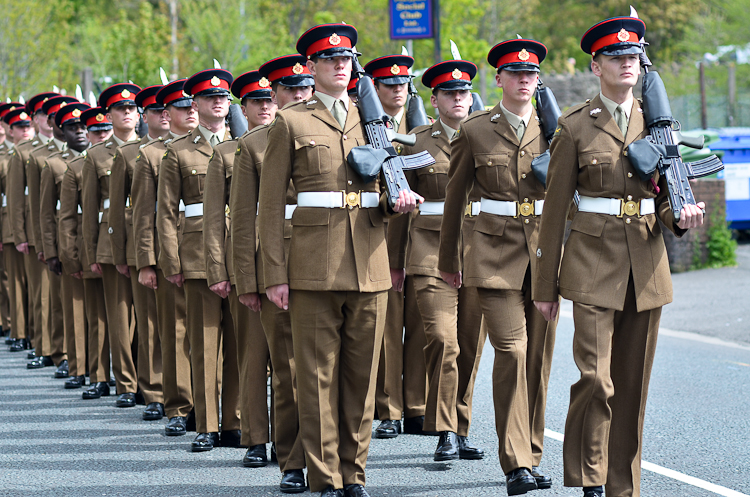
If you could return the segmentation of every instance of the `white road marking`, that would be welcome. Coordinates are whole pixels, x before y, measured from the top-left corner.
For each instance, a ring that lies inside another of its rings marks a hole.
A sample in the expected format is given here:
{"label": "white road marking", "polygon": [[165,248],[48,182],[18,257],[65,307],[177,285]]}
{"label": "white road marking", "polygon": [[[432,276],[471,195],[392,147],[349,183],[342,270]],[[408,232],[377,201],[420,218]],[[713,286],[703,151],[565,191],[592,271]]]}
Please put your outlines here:
{"label": "white road marking", "polygon": [[[696,487],[701,488],[721,496],[728,497],[750,497],[746,494],[687,475],[646,461],[641,462],[642,469],[656,473]],[[545,428],[544,432],[545,436],[554,440],[562,442],[565,435]]]}

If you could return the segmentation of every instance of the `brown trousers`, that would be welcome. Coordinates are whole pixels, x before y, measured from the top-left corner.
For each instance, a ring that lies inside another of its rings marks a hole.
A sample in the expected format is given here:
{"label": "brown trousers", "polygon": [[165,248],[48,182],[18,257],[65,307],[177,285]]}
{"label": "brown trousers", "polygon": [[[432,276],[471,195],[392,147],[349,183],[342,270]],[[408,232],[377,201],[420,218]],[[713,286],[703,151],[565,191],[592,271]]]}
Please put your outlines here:
{"label": "brown trousers", "polygon": [[379,362],[376,389],[376,409],[380,420],[400,420],[402,415],[406,418],[424,416],[427,393],[427,378],[425,361],[423,352],[426,342],[422,320],[417,305],[413,281],[413,277],[407,276],[404,285],[404,292],[388,291],[388,306],[384,336]]}
{"label": "brown trousers", "polygon": [[225,430],[240,430],[239,371],[232,317],[227,299],[222,299],[210,290],[205,279],[187,279],[184,284],[186,303],[186,317],[187,331],[191,348],[191,359],[193,394],[197,433],[211,433],[219,431],[219,398],[221,394],[221,427]]}
{"label": "brown trousers", "polygon": [[300,433],[296,376],[290,314],[280,309],[267,298],[265,294],[261,294],[261,308],[260,317],[267,342],[272,366],[272,388],[274,408],[272,421],[275,428],[275,438],[276,450],[279,467],[282,472],[305,467],[305,456]]}
{"label": "brown trousers", "polygon": [[490,342],[495,351],[493,374],[493,395],[496,427],[499,443],[499,456],[501,467],[506,474],[515,469],[538,466],[542,458],[544,431],[544,416],[546,405],[546,396],[554,344],[557,320],[547,323],[535,307],[531,298],[530,271],[527,271],[522,290],[503,290],[479,288],[478,295]]}
{"label": "brown trousers", "polygon": [[32,344],[36,351],[37,356],[51,355],[51,338],[49,334],[48,311],[43,311],[45,303],[48,308],[49,292],[49,281],[46,275],[47,271],[38,260],[34,247],[29,245],[30,254],[22,254],[28,287],[29,333]]}
{"label": "brown trousers", "polygon": [[234,285],[229,296],[229,300],[234,328],[236,346],[237,360],[239,366],[240,418],[242,437],[242,445],[249,446],[269,443],[269,421],[267,383],[268,373],[269,350],[259,314],[242,304],[239,299]]}
{"label": "brown trousers", "polygon": [[86,315],[84,301],[84,282],[64,273],[61,277],[61,300],[65,339],[70,377],[81,376],[86,373],[87,357],[86,350],[87,338]]}
{"label": "brown trousers", "polygon": [[133,341],[135,337],[132,313],[133,296],[129,279],[119,273],[114,264],[100,264],[103,272],[102,278],[112,360],[112,365],[117,387],[117,394],[130,393],[135,393],[138,389],[136,368],[133,357],[132,350]]}
{"label": "brown trousers", "polygon": [[158,333],[158,322],[156,306],[156,296],[154,291],[138,283],[138,272],[134,266],[129,266],[130,279],[136,323],[137,343],[137,366],[138,388],[144,396],[146,404],[154,402],[163,403],[162,378],[162,358],[161,345]]}
{"label": "brown trousers", "polygon": [[50,353],[44,355],[49,355],[55,364],[59,365],[62,360],[67,359],[67,344],[65,338],[65,333],[63,320],[62,283],[62,277],[49,271],[40,261],[36,263],[42,266],[43,276],[43,280],[46,279],[48,283],[48,297],[45,305],[44,299],[42,299],[43,308],[42,317],[47,324],[49,340]]}
{"label": "brown trousers", "polygon": [[8,276],[8,282],[10,306],[11,326],[11,337],[17,339],[30,338],[31,333],[28,313],[29,305],[29,299],[24,259],[24,255],[17,251],[13,243],[5,243],[3,246],[3,255],[4,263]]}
{"label": "brown trousers", "polygon": [[387,306],[387,292],[362,293],[358,292],[314,291],[290,290],[289,303],[297,381],[300,418],[300,430],[307,463],[310,491],[321,491],[329,485],[338,488],[351,484],[365,484],[365,469],[372,431],[376,376]]}
{"label": "brown trousers", "polygon": [[161,350],[163,395],[166,417],[171,418],[177,416],[186,417],[193,408],[190,354],[190,343],[187,336],[186,321],[185,293],[183,288],[178,287],[167,280],[161,269],[157,269],[157,288],[155,292],[157,317],[158,321],[157,326]]}
{"label": "brown trousers", "polygon": [[484,344],[486,340],[486,331],[483,326],[476,288],[464,287],[457,290],[452,288],[440,278],[429,276],[413,276],[419,310],[422,317],[427,342],[424,351],[428,380],[428,391],[424,427],[425,431],[450,431],[462,436],[468,436],[471,421],[473,390]]}
{"label": "brown trousers", "polygon": [[649,381],[656,347],[661,308],[637,312],[632,275],[629,280],[623,311],[619,311],[574,302],[573,312],[575,329],[573,347],[574,359],[581,373],[581,379],[571,387],[571,398],[565,429],[565,439],[563,447],[564,473],[564,485],[574,487],[604,485],[607,497],[639,497],[640,491],[642,436]]}
{"label": "brown trousers", "polygon": [[4,262],[4,257],[0,257],[0,327],[7,332],[12,329],[11,327],[10,312],[10,300],[9,293],[8,276]]}
{"label": "brown trousers", "polygon": [[104,287],[102,278],[93,278],[89,279],[83,278],[84,292],[84,306],[86,314],[88,337],[88,360],[90,379],[90,384],[110,381],[110,345]]}

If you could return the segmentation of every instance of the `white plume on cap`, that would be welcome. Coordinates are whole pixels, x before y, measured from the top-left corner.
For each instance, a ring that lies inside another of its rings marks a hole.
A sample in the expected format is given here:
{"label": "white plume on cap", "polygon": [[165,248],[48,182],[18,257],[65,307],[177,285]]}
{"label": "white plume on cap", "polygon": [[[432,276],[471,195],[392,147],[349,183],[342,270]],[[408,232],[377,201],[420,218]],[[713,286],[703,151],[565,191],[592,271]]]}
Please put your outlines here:
{"label": "white plume on cap", "polygon": [[159,69],[160,75],[161,84],[165,86],[169,84],[169,80],[162,66]]}
{"label": "white plume on cap", "polygon": [[81,87],[77,83],[75,91],[75,98],[82,102],[84,101],[84,99]]}
{"label": "white plume on cap", "polygon": [[19,95],[19,101],[21,104],[25,104],[25,100],[23,96],[21,95]]}
{"label": "white plume on cap", "polygon": [[450,42],[450,47],[451,53],[452,55],[455,60],[461,60],[461,56],[457,46],[453,40],[449,40]]}
{"label": "white plume on cap", "polygon": [[220,64],[217,59],[214,58],[213,61],[214,65],[214,69],[222,69],[221,65]]}
{"label": "white plume on cap", "polygon": [[89,103],[92,107],[96,107],[98,105],[97,100],[93,91],[90,91],[88,101],[89,99]]}

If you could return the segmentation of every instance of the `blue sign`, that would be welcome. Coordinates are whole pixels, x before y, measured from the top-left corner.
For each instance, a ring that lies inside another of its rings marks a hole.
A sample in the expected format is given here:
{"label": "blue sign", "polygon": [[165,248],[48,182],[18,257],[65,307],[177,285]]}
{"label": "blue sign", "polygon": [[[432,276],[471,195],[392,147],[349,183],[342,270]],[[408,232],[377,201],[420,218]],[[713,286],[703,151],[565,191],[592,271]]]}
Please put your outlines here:
{"label": "blue sign", "polygon": [[432,4],[431,0],[404,1],[400,0],[390,0],[390,17],[391,31],[390,35],[391,39],[402,39],[433,38]]}

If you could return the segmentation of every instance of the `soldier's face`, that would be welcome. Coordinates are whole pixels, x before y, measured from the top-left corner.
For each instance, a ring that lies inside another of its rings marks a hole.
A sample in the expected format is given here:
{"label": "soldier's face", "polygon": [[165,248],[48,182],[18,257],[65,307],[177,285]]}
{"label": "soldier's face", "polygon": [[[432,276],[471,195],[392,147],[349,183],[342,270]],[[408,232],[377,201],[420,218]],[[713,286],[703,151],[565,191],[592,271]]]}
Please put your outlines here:
{"label": "soldier's face", "polygon": [[243,112],[248,120],[249,129],[270,123],[274,119],[277,107],[274,100],[265,98],[267,99],[245,99],[242,106]]}
{"label": "soldier's face", "polygon": [[79,152],[87,148],[89,144],[89,140],[86,133],[86,128],[83,123],[77,122],[78,123],[63,124],[62,130],[65,142],[69,145],[67,146]]}
{"label": "soldier's face", "polygon": [[473,99],[469,90],[442,90],[438,89],[431,97],[431,102],[434,108],[438,110],[440,117],[451,121],[455,121],[459,122],[464,120],[468,115]]}
{"label": "soldier's face", "polygon": [[8,133],[8,129],[7,125],[4,121],[0,121],[0,141],[4,141],[5,140]]}
{"label": "soldier's face", "polygon": [[292,102],[297,102],[307,100],[312,96],[313,90],[313,86],[293,87],[288,87],[277,83],[276,90],[271,94],[275,95],[278,108],[282,108]]}
{"label": "soldier's face", "polygon": [[408,91],[407,84],[386,85],[379,82],[376,86],[376,91],[386,113],[393,116],[399,112],[404,106],[406,102]]}
{"label": "soldier's face", "polygon": [[169,122],[164,115],[164,111],[160,110],[147,109],[144,114],[144,118],[150,130],[152,130],[154,135],[162,133],[169,130]]}
{"label": "soldier's face", "polygon": [[48,116],[41,112],[35,114],[33,120],[38,131],[47,136],[51,136],[53,131],[52,124],[48,122]]}
{"label": "soldier's face", "polygon": [[130,131],[134,130],[139,120],[139,117],[137,107],[133,105],[123,105],[110,108],[108,112],[110,121],[111,121],[115,129],[126,131]]}
{"label": "soldier's face", "polygon": [[230,99],[226,96],[222,96],[218,95],[214,96],[196,96],[193,100],[192,105],[196,110],[200,120],[206,119],[213,122],[225,119],[229,111]]}
{"label": "soldier's face", "polygon": [[24,125],[14,125],[10,127],[11,136],[15,144],[17,144],[24,140],[28,140],[34,137],[35,133],[34,128],[29,124]]}
{"label": "soldier's face", "polygon": [[170,129],[177,134],[185,134],[198,126],[198,116],[196,111],[192,106],[188,107],[177,107],[170,105],[164,112],[168,121],[170,124]]}
{"label": "soldier's face", "polygon": [[308,60],[307,65],[315,80],[316,85],[316,89],[331,95],[338,95],[342,92],[346,92],[347,87],[351,78],[352,62],[351,57],[317,58],[315,62]]}
{"label": "soldier's face", "polygon": [[635,87],[640,73],[640,66],[638,54],[630,54],[614,56],[608,56],[599,54],[592,62],[591,65],[592,71],[600,80],[602,87],[620,90]]}
{"label": "soldier's face", "polygon": [[91,145],[94,145],[101,142],[105,141],[109,139],[113,133],[113,129],[108,129],[110,130],[90,131],[87,132],[89,141]]}
{"label": "soldier's face", "polygon": [[523,105],[530,102],[536,89],[538,78],[538,73],[531,71],[510,71],[502,69],[496,76],[496,83],[498,87],[503,89],[503,101],[507,99],[515,105]]}

